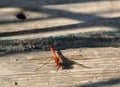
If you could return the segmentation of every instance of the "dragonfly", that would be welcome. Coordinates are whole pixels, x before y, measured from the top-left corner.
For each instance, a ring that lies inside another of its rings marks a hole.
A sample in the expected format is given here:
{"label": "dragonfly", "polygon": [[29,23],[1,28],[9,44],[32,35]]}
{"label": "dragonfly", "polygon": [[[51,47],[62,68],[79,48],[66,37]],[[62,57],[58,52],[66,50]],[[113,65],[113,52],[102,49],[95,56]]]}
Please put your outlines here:
{"label": "dragonfly", "polygon": [[52,46],[49,47],[51,52],[53,56],[53,59],[56,65],[57,69],[59,69],[60,68],[62,63],[63,63],[62,58],[61,56],[58,57],[55,52]]}
{"label": "dragonfly", "polygon": [[58,53],[58,57],[52,45],[49,46],[50,51],[52,54],[52,59],[51,59],[44,64],[40,67],[38,67],[40,68],[35,70],[35,71],[39,70],[41,68],[45,65],[48,64],[49,61],[53,60],[55,64],[55,66],[57,69],[58,70],[61,66],[62,68],[63,69],[69,69],[73,68],[72,64],[73,66],[75,64],[85,68],[91,68],[91,67],[83,65],[84,64],[80,64],[74,61],[68,59],[64,57],[60,51],[56,52]]}
{"label": "dragonfly", "polygon": [[35,70],[36,71],[40,69],[45,65],[49,63],[49,61],[53,60],[55,64],[55,66],[57,69],[58,70],[61,66],[62,68],[62,62],[63,64],[62,57],[61,56],[57,56],[57,54],[56,54],[54,49],[52,45],[50,45],[49,48],[51,52],[53,57],[51,57],[53,58],[49,60],[40,67]]}

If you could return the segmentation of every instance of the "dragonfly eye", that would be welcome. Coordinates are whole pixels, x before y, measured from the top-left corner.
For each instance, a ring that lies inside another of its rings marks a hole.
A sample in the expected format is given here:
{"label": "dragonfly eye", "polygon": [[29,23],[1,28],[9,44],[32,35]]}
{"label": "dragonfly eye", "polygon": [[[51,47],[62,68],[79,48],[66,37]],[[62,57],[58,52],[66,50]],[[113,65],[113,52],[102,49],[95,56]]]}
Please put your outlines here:
{"label": "dragonfly eye", "polygon": [[19,13],[15,16],[19,19],[24,20],[26,19],[26,15],[23,13]]}

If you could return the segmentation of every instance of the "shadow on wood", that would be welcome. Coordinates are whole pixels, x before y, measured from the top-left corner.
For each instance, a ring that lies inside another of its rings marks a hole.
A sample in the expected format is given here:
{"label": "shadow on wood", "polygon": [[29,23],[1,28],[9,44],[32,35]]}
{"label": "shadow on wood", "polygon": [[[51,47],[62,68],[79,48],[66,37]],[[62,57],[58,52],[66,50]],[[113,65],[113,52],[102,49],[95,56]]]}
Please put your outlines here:
{"label": "shadow on wood", "polygon": [[80,64],[65,57],[60,50],[57,50],[58,55],[61,57],[62,57],[62,61],[61,66],[62,64],[62,69],[70,69],[74,68],[73,65],[77,65],[84,68],[92,68],[87,66],[86,66],[82,64]]}
{"label": "shadow on wood", "polygon": [[[77,87],[103,87],[107,86],[108,87],[109,86],[114,87],[111,85],[115,85],[120,84],[120,78],[113,78],[107,81],[104,81],[92,83],[88,84],[80,85],[74,86]],[[113,86],[116,87],[118,86]]]}

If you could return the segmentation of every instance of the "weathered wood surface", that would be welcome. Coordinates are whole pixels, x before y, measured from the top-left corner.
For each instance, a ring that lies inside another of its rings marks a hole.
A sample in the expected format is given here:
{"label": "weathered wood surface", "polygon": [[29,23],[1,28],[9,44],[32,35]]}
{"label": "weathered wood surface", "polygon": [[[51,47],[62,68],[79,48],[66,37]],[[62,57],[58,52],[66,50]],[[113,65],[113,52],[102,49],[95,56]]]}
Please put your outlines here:
{"label": "weathered wood surface", "polygon": [[[69,67],[73,66],[73,68],[69,69],[58,69],[60,70],[56,71],[55,65],[53,61],[49,61],[52,57],[51,53],[48,51],[31,52],[14,54],[10,54],[3,56],[0,57],[0,87],[63,87],[67,86],[78,87],[119,87],[120,85],[120,48],[116,48],[108,47],[106,48],[89,48],[73,49],[61,50],[62,54],[70,61],[67,61]],[[75,64],[74,62],[76,62],[80,64],[80,65]],[[70,62],[72,61],[73,63]]]}
{"label": "weathered wood surface", "polygon": [[[4,33],[4,34],[0,39],[4,39],[8,38],[11,39],[15,39],[35,38],[44,37],[62,35],[72,33],[84,32],[89,31],[118,31],[120,26],[120,21],[119,23],[120,17],[120,0],[39,0],[35,1],[31,0],[27,1],[23,0],[19,0],[15,1],[11,0],[5,0],[7,1],[0,0],[0,6],[3,8],[0,8],[0,35]],[[16,18],[16,14],[21,13],[21,12],[25,14],[27,18],[26,20],[21,20]],[[7,36],[5,33],[5,32],[7,32]]]}
{"label": "weathered wood surface", "polygon": [[[31,0],[0,0],[0,39],[27,39],[43,37],[63,35],[66,34],[82,32],[91,31],[119,31],[120,25],[120,21],[119,23],[120,17],[120,0],[63,0],[39,0],[35,1]],[[56,71],[54,62],[50,60],[52,56],[49,52],[41,52],[41,51],[21,53],[16,53],[0,56],[0,87],[62,87],[67,86],[90,87],[120,87],[120,59],[119,61],[120,55],[120,48],[113,48],[93,48],[71,49],[62,51],[63,54],[68,60],[69,68],[73,66],[75,68],[67,69],[63,69],[65,70],[60,69]],[[19,12],[23,12],[27,18],[26,20],[21,20],[16,18],[16,16]],[[80,65],[75,64],[75,62],[79,63]]]}

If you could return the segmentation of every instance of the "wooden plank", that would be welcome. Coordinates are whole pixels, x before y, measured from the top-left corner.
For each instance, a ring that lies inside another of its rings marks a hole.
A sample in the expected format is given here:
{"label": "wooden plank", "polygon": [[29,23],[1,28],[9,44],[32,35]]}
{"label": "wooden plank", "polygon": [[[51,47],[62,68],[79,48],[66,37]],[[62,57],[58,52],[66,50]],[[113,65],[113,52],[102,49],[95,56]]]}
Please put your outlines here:
{"label": "wooden plank", "polygon": [[[48,61],[50,60],[52,56],[49,51],[44,52],[42,51],[36,52],[32,52],[16,54],[11,54],[3,56],[0,59],[0,86],[3,87],[43,87],[41,86],[48,87],[48,86],[55,87],[74,86],[86,85],[90,85],[95,83],[99,83],[100,87],[105,86],[105,87],[109,87],[110,82],[107,85],[107,81],[116,79],[120,78],[120,59],[119,61],[120,55],[120,48],[116,48],[109,47],[105,48],[91,48],[73,49],[61,50],[62,54],[69,60],[65,63],[68,63],[68,67],[73,66],[73,68],[69,69],[58,69],[60,70],[56,71],[55,65],[53,61]],[[115,87],[119,84],[113,84],[112,87]],[[106,82],[106,84],[100,83],[101,82]],[[77,63],[81,64],[79,65],[75,64]],[[72,61],[73,63],[70,62]]]}
{"label": "wooden plank", "polygon": [[[118,31],[119,27],[120,27],[119,20],[120,11],[119,13],[120,5],[119,6],[120,1],[118,0],[106,0],[108,1],[100,0],[95,1],[87,0],[89,1],[82,0],[78,0],[74,2],[75,1],[71,0],[70,2],[68,0],[62,1],[58,0],[60,1],[54,0],[56,1],[49,1],[47,2],[46,0],[42,1],[36,1],[30,0],[29,2],[27,1],[22,0],[14,2],[12,0],[7,0],[4,2],[1,0],[0,6],[1,4],[2,8],[0,8],[0,34],[1,34],[8,31],[9,35],[5,37],[1,37],[1,39],[15,39],[22,38],[20,39],[29,38],[35,38],[52,36],[56,36],[66,34],[82,32],[95,31]],[[21,12],[26,15],[26,20],[21,20],[17,18],[16,19],[16,14],[21,13]],[[13,35],[9,32],[17,32],[17,34],[15,35]],[[45,32],[41,32],[42,29],[42,31],[46,29],[46,31]],[[26,34],[22,34],[25,32],[26,32]],[[13,2],[12,4],[9,3]],[[34,30],[34,34],[33,32]]]}

